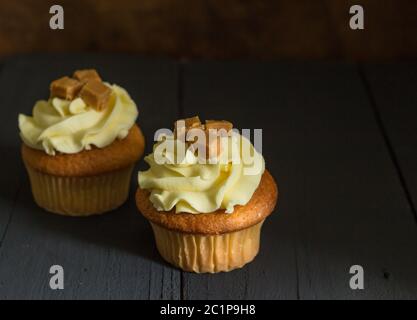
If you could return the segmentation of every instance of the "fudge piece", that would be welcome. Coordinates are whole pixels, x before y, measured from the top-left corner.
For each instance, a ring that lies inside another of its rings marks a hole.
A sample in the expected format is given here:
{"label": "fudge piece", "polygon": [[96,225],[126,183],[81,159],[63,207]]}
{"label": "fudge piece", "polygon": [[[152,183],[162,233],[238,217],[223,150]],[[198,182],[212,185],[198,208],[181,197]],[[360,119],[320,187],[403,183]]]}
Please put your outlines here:
{"label": "fudge piece", "polygon": [[92,107],[98,111],[100,111],[106,108],[109,102],[111,94],[111,89],[100,81],[96,80],[89,80],[83,87],[80,93],[80,96],[86,104]]}
{"label": "fudge piece", "polygon": [[102,81],[102,80],[99,75],[95,69],[85,69],[83,70],[78,70],[74,72],[73,77],[74,78],[84,83],[89,82],[87,81],[95,80]]}
{"label": "fudge piece", "polygon": [[63,77],[53,81],[50,86],[51,97],[56,97],[68,100],[72,100],[78,95],[80,91],[83,86],[83,83],[75,79],[70,78],[66,76],[64,77]]}

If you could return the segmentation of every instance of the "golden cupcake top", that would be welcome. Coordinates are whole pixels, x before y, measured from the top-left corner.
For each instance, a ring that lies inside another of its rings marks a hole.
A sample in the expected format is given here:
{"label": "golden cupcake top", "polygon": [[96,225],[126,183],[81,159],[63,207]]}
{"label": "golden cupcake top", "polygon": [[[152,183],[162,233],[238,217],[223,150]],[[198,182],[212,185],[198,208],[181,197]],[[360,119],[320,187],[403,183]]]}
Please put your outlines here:
{"label": "golden cupcake top", "polygon": [[31,116],[20,114],[18,119],[21,138],[26,145],[32,148],[45,151],[49,156],[57,153],[72,154],[85,150],[89,150],[93,147],[103,148],[111,144],[117,139],[124,139],[128,134],[129,130],[134,124],[138,115],[137,106],[126,91],[122,87],[103,82],[96,70],[92,69],[75,71],[72,77],[65,76],[53,81],[50,86],[50,99],[37,101],[34,106]]}
{"label": "golden cupcake top", "polygon": [[153,153],[144,158],[150,167],[147,171],[139,172],[138,179],[140,188],[150,190],[149,198],[155,208],[159,211],[169,211],[174,208],[177,213],[184,212],[193,214],[214,212],[222,208],[228,213],[233,213],[235,205],[246,205],[259,185],[265,168],[264,159],[247,138],[232,130],[233,126],[230,122],[222,120],[208,120],[203,124],[197,116],[177,121],[172,135],[161,136],[161,140],[155,144]]}

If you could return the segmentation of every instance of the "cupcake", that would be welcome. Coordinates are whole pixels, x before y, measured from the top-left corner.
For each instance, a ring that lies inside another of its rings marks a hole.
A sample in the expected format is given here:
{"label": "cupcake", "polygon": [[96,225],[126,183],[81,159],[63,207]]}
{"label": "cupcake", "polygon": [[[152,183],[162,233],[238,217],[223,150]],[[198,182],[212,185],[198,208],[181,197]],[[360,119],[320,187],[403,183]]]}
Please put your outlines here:
{"label": "cupcake", "polygon": [[154,147],[153,153],[144,158],[150,167],[147,171],[139,172],[138,177],[139,186],[136,195],[136,203],[139,210],[152,226],[158,251],[166,261],[186,271],[201,273],[207,272],[212,273],[232,270],[243,266],[254,259],[259,250],[261,227],[267,217],[273,211],[277,201],[278,191],[274,179],[266,169],[262,155],[256,151],[250,141],[232,129],[232,123],[225,121],[207,121],[203,125],[197,116],[189,119],[177,121],[173,135],[164,137]]}
{"label": "cupcake", "polygon": [[134,102],[123,88],[103,82],[94,69],[76,71],[72,77],[63,77],[52,82],[50,86],[50,99],[36,102],[31,116],[20,114],[18,120],[22,145],[21,150],[23,161],[28,173],[35,202],[41,207],[51,212],[71,216],[87,216],[106,212],[121,206],[127,199],[131,175],[135,162],[142,156],[144,148],[144,138],[140,129],[135,123],[139,112]]}

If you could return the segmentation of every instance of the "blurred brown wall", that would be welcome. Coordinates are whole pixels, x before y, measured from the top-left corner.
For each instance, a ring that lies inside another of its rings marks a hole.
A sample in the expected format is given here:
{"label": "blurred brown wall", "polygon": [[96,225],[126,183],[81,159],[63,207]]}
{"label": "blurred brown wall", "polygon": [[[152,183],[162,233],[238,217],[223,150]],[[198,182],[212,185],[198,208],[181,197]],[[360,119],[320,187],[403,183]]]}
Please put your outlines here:
{"label": "blurred brown wall", "polygon": [[[263,59],[280,58],[310,59],[319,58],[367,60],[396,59],[417,57],[417,0],[371,0],[355,1],[333,0],[262,0],[254,1],[232,0],[203,1],[169,0],[75,0],[59,1],[37,0],[0,0],[0,56],[26,52],[74,52],[85,51],[130,52],[154,55],[193,58],[259,58]],[[49,7],[53,4],[62,4],[65,11],[65,30],[53,31],[49,29]],[[354,4],[362,4],[365,11],[365,30],[353,31],[349,29],[349,7]]]}

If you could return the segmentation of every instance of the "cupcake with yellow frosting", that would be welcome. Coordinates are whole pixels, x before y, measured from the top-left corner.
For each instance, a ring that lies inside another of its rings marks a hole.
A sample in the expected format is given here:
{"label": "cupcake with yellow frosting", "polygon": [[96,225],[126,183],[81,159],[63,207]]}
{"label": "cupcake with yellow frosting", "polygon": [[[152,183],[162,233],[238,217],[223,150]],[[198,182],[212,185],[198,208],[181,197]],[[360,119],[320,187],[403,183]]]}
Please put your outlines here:
{"label": "cupcake with yellow frosting", "polygon": [[[274,209],[278,194],[276,183],[271,175],[265,168],[264,158],[257,152],[249,140],[232,130],[232,123],[225,121],[207,121],[203,125],[197,117],[187,119],[177,121],[174,135],[166,137],[154,146],[154,152],[144,158],[150,167],[147,171],[139,172],[138,177],[139,187],[136,194],[136,201],[139,211],[149,220],[153,230],[158,250],[164,259],[170,263],[186,271],[211,273],[236,269],[253,260],[259,251],[260,233],[262,225],[266,218]],[[212,129],[219,131],[224,134],[211,134]]]}
{"label": "cupcake with yellow frosting", "polygon": [[37,101],[34,106],[32,116],[20,114],[18,119],[21,138],[23,142],[21,150],[24,163],[29,175],[33,195],[37,204],[48,211],[64,215],[77,216],[85,216],[102,213],[117,208],[127,200],[131,174],[135,162],[142,156],[144,148],[144,137],[139,127],[135,124],[138,114],[138,110],[134,102],[123,88],[103,82],[95,70],[77,70],[72,77],[63,77],[51,82],[51,95],[49,99]]}

